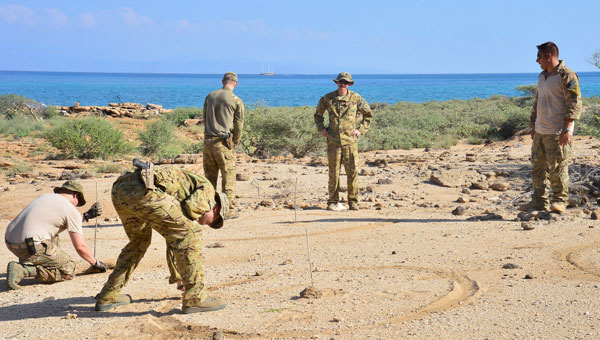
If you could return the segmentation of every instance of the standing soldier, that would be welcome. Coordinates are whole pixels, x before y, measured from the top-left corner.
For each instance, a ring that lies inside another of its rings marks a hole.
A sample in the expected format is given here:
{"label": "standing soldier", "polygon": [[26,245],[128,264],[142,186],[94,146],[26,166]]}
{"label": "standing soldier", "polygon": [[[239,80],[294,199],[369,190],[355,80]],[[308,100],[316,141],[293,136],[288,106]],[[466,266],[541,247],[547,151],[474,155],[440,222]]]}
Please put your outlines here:
{"label": "standing soldier", "polygon": [[221,228],[229,210],[227,195],[216,192],[208,180],[189,171],[173,166],[156,166],[139,162],[140,167],[134,172],[128,172],[117,179],[112,188],[112,200],[129,240],[119,256],[114,270],[109,277],[102,290],[96,297],[95,310],[106,311],[118,306],[131,303],[130,295],[119,294],[120,290],[128,281],[151,243],[152,229],[164,236],[167,243],[167,257],[172,283],[182,279],[184,288],[182,307],[183,313],[192,313],[218,310],[227,306],[223,299],[208,296],[204,284],[204,274],[201,247],[201,223],[216,229]]}
{"label": "standing soldier", "polygon": [[[345,208],[339,204],[339,184],[340,164],[344,164],[347,178],[349,210],[358,210],[358,183],[357,179],[358,173],[357,165],[358,161],[358,138],[369,130],[372,112],[367,102],[358,93],[348,90],[349,86],[354,84],[351,74],[347,72],[342,72],[333,80],[337,85],[338,89],[323,96],[318,103],[314,117],[317,128],[323,137],[327,137],[327,148],[329,168],[329,181],[328,186],[329,196],[327,210],[341,210]],[[329,127],[324,126],[324,113],[328,112]],[[358,114],[362,114],[362,119],[358,118]]]}
{"label": "standing soldier", "polygon": [[235,148],[240,141],[244,122],[244,108],[242,100],[233,93],[234,88],[238,85],[238,75],[233,72],[226,72],[222,80],[223,88],[212,92],[206,97],[203,112],[203,119],[205,128],[204,135],[203,162],[204,174],[214,187],[217,188],[217,181],[219,170],[221,174],[221,187],[228,197],[230,208],[233,208],[234,191],[236,178],[235,168],[236,164]]}
{"label": "standing soldier", "polygon": [[101,205],[97,202],[82,216],[76,208],[86,204],[81,184],[75,181],[67,181],[60,187],[54,187],[54,194],[43,194],[31,203],[13,220],[8,225],[5,235],[5,242],[9,250],[19,258],[19,263],[12,261],[7,264],[7,289],[12,290],[20,289],[19,282],[25,278],[36,278],[45,283],[70,280],[74,277],[76,265],[72,258],[59,247],[58,242],[60,233],[67,230],[72,243],[79,256],[99,271],[106,271],[105,264],[95,259],[90,250],[83,236],[82,222],[101,215],[102,209]]}
{"label": "standing soldier", "polygon": [[[568,199],[568,162],[571,152],[571,139],[574,127],[574,120],[579,119],[582,111],[582,101],[578,78],[577,74],[564,65],[564,61],[558,59],[559,55],[558,47],[552,42],[547,42],[537,46],[537,61],[543,70],[538,77],[537,89],[530,119],[531,136],[533,140],[531,157],[533,166],[532,174],[533,192],[531,202],[521,206],[520,210],[547,210],[550,204],[550,210],[559,213],[565,212]],[[546,188],[546,180],[549,179],[552,192],[552,197],[550,201]]]}

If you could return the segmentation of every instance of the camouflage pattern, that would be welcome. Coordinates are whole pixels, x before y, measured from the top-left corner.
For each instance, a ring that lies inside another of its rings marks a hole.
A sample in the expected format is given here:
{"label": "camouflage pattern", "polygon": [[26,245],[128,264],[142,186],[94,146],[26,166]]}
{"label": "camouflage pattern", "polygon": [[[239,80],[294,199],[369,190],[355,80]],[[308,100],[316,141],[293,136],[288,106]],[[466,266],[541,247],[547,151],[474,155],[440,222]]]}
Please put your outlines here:
{"label": "camouflage pattern", "polygon": [[77,193],[78,201],[77,207],[86,205],[86,201],[83,193],[83,189],[82,185],[78,182],[73,180],[69,180],[69,181],[64,182],[62,186],[60,187],[56,187],[53,189],[54,193],[64,192],[64,190],[66,190]]}
{"label": "camouflage pattern", "polygon": [[205,138],[203,152],[203,164],[204,174],[213,186],[215,189],[217,186],[217,182],[219,171],[221,172],[221,191],[225,193],[229,199],[230,209],[233,206],[234,192],[236,181],[236,158],[235,151],[227,147],[223,138]]}
{"label": "camouflage pattern", "polygon": [[201,243],[202,237],[200,225],[197,221],[204,213],[212,209],[215,203],[213,186],[204,178],[174,166],[155,166],[155,190],[147,190],[140,178],[140,172],[128,173],[118,178],[112,188],[112,200],[130,242],[122,250],[115,267],[97,298],[101,301],[110,301],[118,297],[121,289],[128,281],[151,243],[152,230],[155,230],[165,238],[167,245],[167,254],[169,269],[171,273],[170,282],[175,282],[179,277],[183,281],[185,289],[183,296],[184,305],[187,301],[204,300],[207,296],[204,286],[204,275]]}
{"label": "camouflage pattern", "polygon": [[31,265],[35,266],[37,273],[36,278],[43,282],[50,283],[73,279],[75,274],[76,264],[69,255],[58,246],[58,237],[54,237],[52,241],[43,241],[35,246],[36,250],[36,255],[30,255],[27,247],[19,247],[7,243],[8,249],[19,258],[19,263],[26,265]]}
{"label": "camouflage pattern", "polygon": [[240,142],[244,121],[244,106],[242,100],[233,93],[233,91],[224,87],[218,90],[211,92],[205,99],[203,110],[204,133],[206,137],[220,137],[225,133],[231,133],[234,145],[236,145]]}
{"label": "camouflage pattern", "polygon": [[[556,71],[561,79],[561,86],[564,92],[564,95],[566,107],[565,118],[576,120],[580,118],[582,111],[582,97],[580,88],[578,75],[572,70],[564,65],[564,61],[561,60],[556,68]],[[537,90],[532,108],[529,125],[530,129],[534,128],[538,113],[537,111],[538,97]],[[542,76],[548,76],[547,72],[545,70],[539,74]],[[561,125],[558,129],[562,127]]]}
{"label": "camouflage pattern", "polygon": [[343,164],[347,176],[348,198],[348,202],[358,202],[358,171],[357,167],[358,159],[358,144],[356,143],[341,146],[328,140],[327,145],[327,149],[329,169],[329,176],[328,189],[329,195],[328,204],[339,202],[339,181],[341,164]]}
{"label": "camouflage pattern", "polygon": [[343,80],[349,83],[349,85],[353,85],[354,83],[354,82],[350,73],[346,72],[340,72],[337,77],[332,80],[336,83],[342,80]]}
{"label": "camouflage pattern", "polygon": [[[548,135],[536,133],[534,137],[531,152],[531,156],[533,168],[532,173],[533,192],[532,197],[532,203],[540,205],[547,206],[549,201],[554,202],[566,203],[568,200],[568,187],[569,183],[568,170],[568,163],[571,153],[571,145],[559,146],[559,135]],[[548,180],[552,191],[552,198],[550,201],[546,188]]]}
{"label": "camouflage pattern", "polygon": [[[337,90],[327,94],[321,98],[317,106],[314,118],[318,131],[325,129],[327,130],[327,139],[339,145],[346,145],[358,142],[357,138],[352,136],[350,131],[355,128],[363,134],[367,132],[370,126],[372,115],[371,109],[366,101],[357,93],[349,90],[345,96],[339,96]],[[324,124],[324,114],[328,111],[329,126],[326,128]],[[358,118],[361,114],[362,119]]]}

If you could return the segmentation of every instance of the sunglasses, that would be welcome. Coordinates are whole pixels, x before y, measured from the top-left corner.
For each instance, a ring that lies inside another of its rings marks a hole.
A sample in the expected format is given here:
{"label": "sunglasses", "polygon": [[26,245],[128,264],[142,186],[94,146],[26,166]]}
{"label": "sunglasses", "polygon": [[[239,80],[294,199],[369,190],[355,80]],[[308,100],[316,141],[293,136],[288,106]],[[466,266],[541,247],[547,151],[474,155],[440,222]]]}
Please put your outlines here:
{"label": "sunglasses", "polygon": [[340,84],[345,85],[349,85],[350,83],[344,80],[341,80],[337,82]]}

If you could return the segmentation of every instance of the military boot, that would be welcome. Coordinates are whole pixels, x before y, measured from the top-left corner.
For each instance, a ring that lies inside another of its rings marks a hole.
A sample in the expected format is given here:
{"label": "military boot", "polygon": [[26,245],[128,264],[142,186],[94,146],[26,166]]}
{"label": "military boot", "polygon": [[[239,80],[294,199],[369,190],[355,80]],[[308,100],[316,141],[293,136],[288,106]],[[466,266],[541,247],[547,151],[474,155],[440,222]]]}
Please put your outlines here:
{"label": "military boot", "polygon": [[351,201],[353,202],[349,202],[349,210],[352,210],[356,211],[360,209],[358,202],[357,202]]}
{"label": "military boot", "polygon": [[115,307],[123,305],[127,305],[131,303],[131,296],[127,294],[121,294],[116,297],[112,299],[107,300],[96,298],[95,310],[98,311],[107,311]]}
{"label": "military boot", "polygon": [[8,290],[16,290],[20,289],[19,283],[22,279],[27,278],[31,278],[36,277],[37,273],[35,266],[29,265],[23,265],[18,263],[14,261],[9,261],[7,268],[7,279],[6,281]]}
{"label": "military boot", "polygon": [[550,207],[550,211],[551,209],[552,211],[560,214],[566,211],[566,204],[562,202],[553,202]]}
{"label": "military boot", "polygon": [[519,205],[519,210],[522,211],[527,212],[538,211],[544,211],[548,210],[548,204],[544,202],[532,201],[529,202],[524,204]]}
{"label": "military boot", "polygon": [[201,301],[192,301],[188,303],[184,302],[182,310],[183,313],[186,314],[202,312],[216,311],[224,308],[228,305],[226,303],[223,299],[216,297],[210,297],[210,296],[205,299]]}

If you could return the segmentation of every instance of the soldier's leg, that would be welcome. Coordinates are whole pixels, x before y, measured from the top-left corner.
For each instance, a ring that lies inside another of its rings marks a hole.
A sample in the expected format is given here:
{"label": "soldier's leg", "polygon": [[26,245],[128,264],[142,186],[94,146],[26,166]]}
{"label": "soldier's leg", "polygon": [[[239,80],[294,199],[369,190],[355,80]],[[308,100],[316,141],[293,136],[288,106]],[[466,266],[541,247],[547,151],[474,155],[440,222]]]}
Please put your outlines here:
{"label": "soldier's leg", "polygon": [[166,239],[173,254],[176,270],[183,281],[185,289],[183,297],[183,304],[190,300],[204,300],[207,296],[204,286],[204,276],[203,263],[201,249],[201,232],[199,224],[188,219],[182,212],[180,203],[173,197],[162,193],[155,193],[161,196],[158,200],[148,203],[149,210],[145,211],[149,225]]}
{"label": "soldier's leg", "polygon": [[[230,203],[230,207],[233,207],[234,197],[234,193],[236,181],[235,175],[236,159],[234,150],[230,150],[224,143],[218,143],[214,145],[216,150],[215,156],[215,160],[221,173],[221,190],[226,194],[228,198]],[[215,191],[217,188],[215,185]]]}
{"label": "soldier's leg", "polygon": [[329,172],[328,191],[329,195],[328,204],[334,204],[339,202],[339,178],[341,163],[341,147],[338,145],[328,140],[327,145],[328,162]]}
{"label": "soldier's leg", "polygon": [[545,149],[543,135],[535,133],[531,151],[532,167],[533,165],[532,176],[533,193],[532,196],[532,204],[545,206],[548,205],[548,196],[546,188],[546,184],[548,175],[548,164],[546,160],[547,155]]}
{"label": "soldier's leg", "polygon": [[219,169],[219,166],[216,160],[215,155],[217,151],[215,149],[215,144],[213,141],[205,140],[203,150],[203,161],[204,177],[206,177],[216,190],[217,186],[217,182]]}
{"label": "soldier's leg", "polygon": [[36,254],[30,257],[27,261],[34,265],[37,272],[36,278],[43,282],[49,283],[67,280],[70,280],[74,277],[76,265],[72,258],[58,246],[58,238],[56,238],[52,241],[42,241],[41,245],[36,247]]}
{"label": "soldier's leg", "polygon": [[143,257],[148,248],[151,243],[152,231],[151,227],[139,218],[126,212],[120,212],[117,208],[117,212],[122,222],[129,241],[127,245],[122,249],[115,266],[97,299],[107,301],[111,301],[118,297],[121,289],[126,285],[135,269]]}
{"label": "soldier's leg", "polygon": [[546,148],[547,160],[549,171],[550,186],[552,190],[553,196],[550,202],[568,203],[568,198],[569,179],[568,174],[568,163],[571,152],[571,145],[561,146],[559,143],[559,135],[550,135],[545,137],[548,140],[545,142]]}
{"label": "soldier's leg", "polygon": [[354,143],[349,145],[342,147],[343,156],[342,156],[347,178],[348,196],[348,203],[358,203],[358,170],[357,166],[358,160],[358,143]]}

